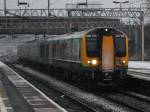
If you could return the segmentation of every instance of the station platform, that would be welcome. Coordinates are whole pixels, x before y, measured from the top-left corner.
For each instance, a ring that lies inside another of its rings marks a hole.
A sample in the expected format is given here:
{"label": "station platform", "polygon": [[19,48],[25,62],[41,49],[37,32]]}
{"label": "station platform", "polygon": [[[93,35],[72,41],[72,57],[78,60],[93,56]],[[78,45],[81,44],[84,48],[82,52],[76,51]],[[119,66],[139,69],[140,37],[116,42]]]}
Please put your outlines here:
{"label": "station platform", "polygon": [[38,89],[30,83],[24,79],[20,76],[14,71],[6,65],[4,63],[0,62],[0,112],[67,112],[67,111],[52,100],[49,98],[43,93]]}
{"label": "station platform", "polygon": [[[11,104],[10,103],[8,97],[6,93],[5,88],[1,80],[0,80],[0,112],[14,112],[14,111]],[[1,75],[0,74],[0,79],[1,79]]]}
{"label": "station platform", "polygon": [[128,71],[128,75],[132,76],[132,77],[145,80],[150,81],[150,61],[131,61],[129,62]]}

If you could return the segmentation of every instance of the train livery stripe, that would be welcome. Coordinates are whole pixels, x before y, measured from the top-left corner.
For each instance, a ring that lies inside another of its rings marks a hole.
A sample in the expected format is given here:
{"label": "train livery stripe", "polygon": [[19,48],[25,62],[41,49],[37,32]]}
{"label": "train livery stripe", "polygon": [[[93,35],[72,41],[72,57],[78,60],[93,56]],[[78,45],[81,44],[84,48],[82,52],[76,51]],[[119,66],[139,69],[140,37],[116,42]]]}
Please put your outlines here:
{"label": "train livery stripe", "polygon": [[103,71],[107,71],[108,73],[108,71],[112,72],[114,68],[114,46],[113,37],[111,36],[103,36],[102,51],[102,67]]}

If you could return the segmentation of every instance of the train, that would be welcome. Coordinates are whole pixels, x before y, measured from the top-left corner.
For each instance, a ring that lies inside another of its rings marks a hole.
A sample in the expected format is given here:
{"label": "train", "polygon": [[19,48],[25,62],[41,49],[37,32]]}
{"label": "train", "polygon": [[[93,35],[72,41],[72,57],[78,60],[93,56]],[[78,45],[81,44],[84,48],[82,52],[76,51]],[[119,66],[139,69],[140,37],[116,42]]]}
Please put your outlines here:
{"label": "train", "polygon": [[[31,62],[39,65],[39,64],[49,69],[58,68],[54,70],[58,70],[69,71],[70,75],[72,75],[71,77],[77,76],[77,74],[81,74],[79,76],[83,77],[87,77],[95,81],[114,81],[126,78],[128,69],[128,38],[126,34],[121,31],[114,28],[108,27],[98,28],[97,27],[86,31],[77,32],[60,35],[51,36],[49,35],[45,36],[45,38],[40,39],[36,39],[32,41],[26,42],[18,46],[18,56],[19,62]],[[68,76],[69,77],[67,73],[66,76]]]}

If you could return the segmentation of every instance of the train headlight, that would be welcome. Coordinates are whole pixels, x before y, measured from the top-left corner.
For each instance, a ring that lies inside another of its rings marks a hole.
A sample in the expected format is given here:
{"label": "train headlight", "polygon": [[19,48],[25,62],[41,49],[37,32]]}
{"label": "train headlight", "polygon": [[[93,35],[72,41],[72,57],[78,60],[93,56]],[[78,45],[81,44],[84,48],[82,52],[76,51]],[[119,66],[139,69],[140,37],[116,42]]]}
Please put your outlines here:
{"label": "train headlight", "polygon": [[122,61],[125,65],[126,61],[125,60]]}
{"label": "train headlight", "polygon": [[88,62],[89,65],[90,63],[90,61],[86,61]]}
{"label": "train headlight", "polygon": [[96,65],[97,64],[97,60],[93,60],[90,62],[94,65]]}
{"label": "train headlight", "polygon": [[106,27],[105,31],[107,32],[108,30]]}

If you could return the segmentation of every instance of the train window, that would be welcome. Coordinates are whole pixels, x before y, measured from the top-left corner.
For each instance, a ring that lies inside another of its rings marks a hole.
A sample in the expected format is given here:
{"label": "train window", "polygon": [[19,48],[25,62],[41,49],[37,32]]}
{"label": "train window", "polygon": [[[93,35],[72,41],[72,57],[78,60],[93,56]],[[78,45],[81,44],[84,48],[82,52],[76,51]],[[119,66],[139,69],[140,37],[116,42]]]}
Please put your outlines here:
{"label": "train window", "polygon": [[48,53],[50,60],[52,57],[52,50],[53,48],[51,40],[49,43],[49,52],[48,50],[49,54]]}
{"label": "train window", "polygon": [[46,45],[46,58],[50,57],[49,56],[49,45]]}
{"label": "train window", "polygon": [[81,40],[79,38],[79,56],[78,58],[80,61],[81,57]]}
{"label": "train window", "polygon": [[80,43],[79,44],[80,40],[78,39],[73,39],[72,50],[72,59],[75,60],[79,60],[79,53],[80,55],[79,51]]}
{"label": "train window", "polygon": [[56,46],[57,46],[55,41],[51,41],[53,42],[52,45],[52,58],[55,58],[56,56]]}
{"label": "train window", "polygon": [[98,48],[97,50],[98,46],[98,39],[96,35],[87,35],[86,42],[87,56],[90,57],[97,57],[98,55]]}
{"label": "train window", "polygon": [[116,56],[122,57],[126,56],[126,42],[124,37],[116,37],[115,40],[115,44]]}
{"label": "train window", "polygon": [[41,57],[44,57],[44,45],[41,44],[40,47],[40,51]]}

